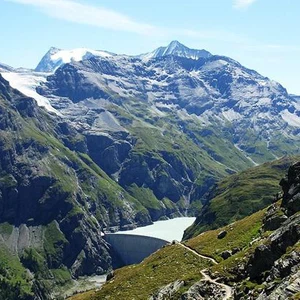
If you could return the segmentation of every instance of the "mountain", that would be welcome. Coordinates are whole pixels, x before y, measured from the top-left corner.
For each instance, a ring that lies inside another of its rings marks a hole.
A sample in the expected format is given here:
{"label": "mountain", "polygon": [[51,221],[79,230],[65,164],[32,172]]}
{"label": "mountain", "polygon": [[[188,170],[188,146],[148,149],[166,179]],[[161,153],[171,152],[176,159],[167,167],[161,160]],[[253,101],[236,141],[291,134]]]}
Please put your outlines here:
{"label": "mountain", "polygon": [[[175,242],[164,247],[153,254],[138,265],[129,266],[115,271],[112,277],[100,290],[78,295],[71,298],[72,300],[99,299],[113,299],[117,298],[128,299],[201,299],[298,299],[300,291],[299,283],[300,261],[299,257],[300,251],[300,185],[299,181],[300,173],[300,161],[291,166],[286,177],[280,181],[283,191],[283,197],[272,205],[245,218],[216,230],[207,231],[183,243]],[[274,196],[266,190],[265,197]],[[250,183],[253,178],[249,178]]]}
{"label": "mountain", "polygon": [[149,210],[152,220],[183,214],[193,214],[201,209],[206,200],[209,187],[225,176],[258,164],[289,154],[299,154],[299,130],[300,125],[299,100],[290,96],[281,85],[247,68],[230,58],[216,55],[205,55],[196,60],[188,57],[195,51],[173,41],[160,55],[149,60],[121,55],[83,57],[83,60],[63,64],[54,73],[47,76],[41,73],[17,75],[7,73],[2,75],[16,88],[21,85],[30,88],[29,76],[40,77],[35,83],[36,96],[45,100],[66,120],[84,136],[86,141],[87,153],[106,173],[134,197],[146,193],[148,197],[139,201]]}
{"label": "mountain", "polygon": [[299,104],[300,102],[300,96],[298,95],[291,95]]}
{"label": "mountain", "polygon": [[164,56],[171,55],[188,58],[192,59],[197,60],[201,58],[207,58],[213,55],[207,51],[202,49],[202,50],[191,49],[185,46],[177,41],[172,41],[168,46],[164,47],[160,47],[153,51],[149,53],[143,54],[136,57],[138,57],[144,60],[147,60]]}
{"label": "mountain", "polygon": [[63,50],[53,47],[50,48],[50,49],[44,56],[35,69],[36,72],[53,72],[62,65],[66,63],[69,63],[73,61],[80,61],[89,58],[93,56],[108,57],[115,54],[104,51],[94,50],[84,48],[80,48],[69,50]]}

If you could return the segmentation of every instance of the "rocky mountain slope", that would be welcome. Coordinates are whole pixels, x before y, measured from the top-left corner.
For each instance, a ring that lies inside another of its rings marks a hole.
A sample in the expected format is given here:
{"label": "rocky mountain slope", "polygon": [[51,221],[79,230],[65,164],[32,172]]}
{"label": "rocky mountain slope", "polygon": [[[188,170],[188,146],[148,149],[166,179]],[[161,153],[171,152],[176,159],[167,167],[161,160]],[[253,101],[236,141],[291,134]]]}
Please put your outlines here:
{"label": "rocky mountain slope", "polygon": [[241,220],[219,229],[205,232],[183,243],[174,243],[163,248],[155,253],[138,265],[131,266],[116,270],[114,277],[98,291],[76,296],[71,299],[109,299],[121,297],[125,299],[235,299],[298,299],[300,294],[299,276],[300,268],[300,173],[300,161],[289,168],[287,177],[279,181],[283,191],[283,197],[269,207]]}
{"label": "rocky mountain slope", "polygon": [[112,267],[109,245],[101,238],[101,231],[114,226],[123,228],[152,223],[148,212],[139,201],[132,197],[111,179],[84,153],[85,149],[84,137],[62,119],[39,108],[34,100],[11,88],[8,83],[0,75],[0,241],[0,270],[1,298],[6,296],[10,299],[32,299],[34,292],[38,299],[47,299],[55,290],[55,284],[64,282],[78,276],[105,272]]}

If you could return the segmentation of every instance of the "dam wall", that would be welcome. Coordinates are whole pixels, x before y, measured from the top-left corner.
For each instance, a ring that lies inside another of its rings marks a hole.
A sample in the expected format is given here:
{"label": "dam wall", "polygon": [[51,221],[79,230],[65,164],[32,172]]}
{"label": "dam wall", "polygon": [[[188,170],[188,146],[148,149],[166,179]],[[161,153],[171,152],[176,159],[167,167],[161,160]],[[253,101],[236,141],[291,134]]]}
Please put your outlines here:
{"label": "dam wall", "polygon": [[147,257],[159,249],[163,246],[169,243],[169,242],[161,239],[152,237],[139,235],[121,234],[105,234],[104,238],[111,246],[113,253],[114,251],[113,259],[118,259],[118,267],[126,265],[135,264],[140,263],[143,259]]}

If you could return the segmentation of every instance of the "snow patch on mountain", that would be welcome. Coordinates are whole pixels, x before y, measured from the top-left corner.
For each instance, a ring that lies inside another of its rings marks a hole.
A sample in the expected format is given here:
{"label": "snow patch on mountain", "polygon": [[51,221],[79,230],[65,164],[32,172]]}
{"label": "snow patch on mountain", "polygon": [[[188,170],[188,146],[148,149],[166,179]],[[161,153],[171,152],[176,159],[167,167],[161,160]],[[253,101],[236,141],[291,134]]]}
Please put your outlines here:
{"label": "snow patch on mountain", "polygon": [[285,121],[291,126],[296,127],[300,127],[300,117],[295,114],[291,113],[286,109],[285,110],[281,112],[281,115],[284,121]]}
{"label": "snow patch on mountain", "polygon": [[69,50],[64,50],[53,47],[51,47],[47,53],[43,57],[35,69],[36,72],[47,72],[51,73],[58,69],[61,66],[67,63],[76,62],[95,56],[98,57],[110,57],[116,55],[106,51],[87,49],[89,48],[80,48]]}
{"label": "snow patch on mountain", "polygon": [[60,50],[51,56],[52,61],[57,61],[61,60],[63,64],[68,63],[69,63],[73,60],[75,61],[79,61],[83,60],[85,56],[90,55],[102,57],[110,57],[113,55],[109,53],[104,51],[93,50],[85,48],[76,48],[78,49],[68,50]]}
{"label": "snow patch on mountain", "polygon": [[23,72],[3,72],[1,74],[5,80],[7,80],[12,87],[18,90],[22,93],[27,96],[35,99],[38,105],[47,109],[48,111],[56,113],[58,116],[62,114],[55,109],[54,109],[47,98],[37,93],[36,89],[42,82],[46,82],[46,74],[39,73]]}
{"label": "snow patch on mountain", "polygon": [[239,120],[243,118],[243,116],[239,113],[232,109],[225,111],[222,112],[222,113],[225,118],[229,121],[231,122],[235,120]]}

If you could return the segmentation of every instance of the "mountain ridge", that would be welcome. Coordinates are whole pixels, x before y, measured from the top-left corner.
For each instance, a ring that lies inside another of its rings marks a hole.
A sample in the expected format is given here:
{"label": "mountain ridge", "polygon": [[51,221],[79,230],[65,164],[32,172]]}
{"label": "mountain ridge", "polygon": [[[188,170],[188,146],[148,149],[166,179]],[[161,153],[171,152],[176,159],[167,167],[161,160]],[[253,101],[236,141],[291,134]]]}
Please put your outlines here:
{"label": "mountain ridge", "polygon": [[179,42],[174,40],[170,42],[167,46],[158,48],[148,53],[136,55],[132,55],[116,54],[108,51],[100,50],[94,50],[86,48],[78,48],[69,50],[65,50],[54,47],[51,47],[48,51],[43,57],[34,70],[38,72],[53,72],[59,67],[66,63],[73,61],[80,61],[84,59],[87,59],[93,56],[108,57],[110,56],[129,57],[137,58],[145,60],[171,55],[182,57],[190,58],[196,60],[202,58],[206,58],[211,56],[211,53],[205,50],[191,49],[187,47]]}

